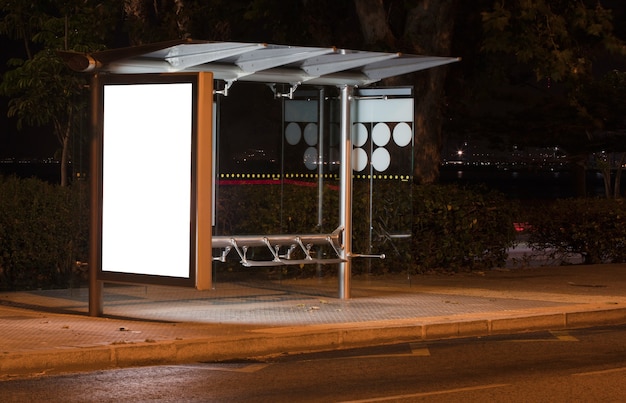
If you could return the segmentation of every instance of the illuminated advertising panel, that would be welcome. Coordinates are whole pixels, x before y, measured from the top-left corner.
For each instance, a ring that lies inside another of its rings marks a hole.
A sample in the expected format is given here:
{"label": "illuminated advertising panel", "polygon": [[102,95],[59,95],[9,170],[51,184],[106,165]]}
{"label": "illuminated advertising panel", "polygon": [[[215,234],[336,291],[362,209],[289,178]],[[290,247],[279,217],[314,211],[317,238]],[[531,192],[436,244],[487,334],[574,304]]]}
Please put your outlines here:
{"label": "illuminated advertising panel", "polygon": [[194,285],[196,269],[196,197],[195,174],[196,170],[197,88],[197,75],[163,76],[117,76],[104,79],[101,91],[102,112],[101,162],[101,269],[99,275],[101,280],[159,283],[174,285]]}

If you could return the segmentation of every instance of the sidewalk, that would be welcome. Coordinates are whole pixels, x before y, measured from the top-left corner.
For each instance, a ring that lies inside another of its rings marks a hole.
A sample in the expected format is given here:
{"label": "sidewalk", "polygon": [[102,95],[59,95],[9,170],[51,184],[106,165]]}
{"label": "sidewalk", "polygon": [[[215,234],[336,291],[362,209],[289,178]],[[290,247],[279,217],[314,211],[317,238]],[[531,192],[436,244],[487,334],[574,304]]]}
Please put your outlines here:
{"label": "sidewalk", "polygon": [[352,279],[352,299],[337,300],[337,278],[328,278],[271,282],[217,283],[214,290],[206,291],[172,287],[106,285],[104,292],[104,318],[88,317],[88,290],[82,289],[0,293],[0,379],[25,374],[42,374],[156,364],[245,359],[277,354],[336,349],[408,341],[423,341],[447,338],[523,332],[535,330],[554,330],[626,323],[626,264],[505,269],[478,273],[384,277],[356,277]]}

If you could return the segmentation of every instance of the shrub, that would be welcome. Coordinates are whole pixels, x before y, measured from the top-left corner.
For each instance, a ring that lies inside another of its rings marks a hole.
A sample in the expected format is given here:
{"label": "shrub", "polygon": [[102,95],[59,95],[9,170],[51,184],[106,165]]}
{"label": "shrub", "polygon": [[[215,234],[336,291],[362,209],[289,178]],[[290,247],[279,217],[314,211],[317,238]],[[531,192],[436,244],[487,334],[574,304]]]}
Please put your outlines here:
{"label": "shrub", "polygon": [[452,270],[469,269],[488,269],[501,265],[506,261],[506,249],[514,244],[515,232],[513,224],[515,213],[515,206],[500,193],[479,188],[461,188],[455,185],[424,185],[415,187],[413,194],[414,201],[413,222],[413,249],[415,269],[419,272],[440,269]]}
{"label": "shrub", "polygon": [[385,255],[385,259],[379,259],[374,257],[353,259],[352,271],[356,274],[362,273],[379,274],[408,271],[413,263],[410,238],[412,225],[412,198],[410,182],[401,182],[385,179],[372,181],[354,181],[353,190],[353,251],[357,254],[368,254],[374,256]]}
{"label": "shrub", "polygon": [[[379,274],[387,272],[475,269],[492,267],[502,262],[513,237],[512,212],[501,194],[439,185],[414,187],[412,194],[406,194],[410,186],[390,181],[375,182],[371,191],[369,182],[355,182],[353,202],[353,250],[357,253],[385,254],[387,259],[354,259],[353,272]],[[77,183],[68,189],[33,179],[8,178],[0,178],[0,289],[27,289],[65,287],[77,279],[76,260],[86,261],[88,252],[88,224],[87,191],[84,183]],[[336,228],[338,220],[338,191],[332,184],[324,189],[324,215],[321,229],[317,221],[317,186],[279,185],[233,186],[220,188],[218,207],[218,234],[259,234],[331,232]],[[412,238],[401,238],[412,230]],[[296,268],[302,273],[312,273],[302,268]],[[370,224],[369,213],[375,218]]]}
{"label": "shrub", "polygon": [[[353,259],[353,273],[381,274],[390,272],[475,269],[490,268],[502,263],[506,257],[506,249],[513,241],[512,209],[501,194],[479,190],[437,185],[413,187],[413,193],[407,193],[411,187],[408,183],[399,184],[393,181],[357,182],[354,187],[353,206],[353,249],[354,253],[385,254],[387,259]],[[75,261],[86,261],[88,253],[88,216],[86,183],[76,183],[68,189],[34,179],[0,178],[0,289],[10,290],[66,287],[73,282],[84,280],[76,270]],[[262,234],[332,232],[338,224],[338,190],[332,183],[324,188],[322,228],[318,224],[317,186],[285,185],[224,186],[219,189],[217,222],[218,234]],[[315,265],[282,268],[282,272],[294,271],[296,275],[309,275],[315,272]],[[266,252],[261,247],[256,258],[267,259]],[[334,264],[323,269],[334,272]]]}
{"label": "shrub", "polygon": [[15,177],[0,178],[0,288],[9,290],[64,287],[68,286],[74,278],[77,260],[86,261],[88,248],[87,195],[82,183],[69,188],[52,185],[36,179],[19,179]]}
{"label": "shrub", "polygon": [[[218,193],[217,204],[217,234],[235,235],[258,234],[307,233],[319,232],[318,219],[318,190],[316,186],[302,186],[290,184],[248,185],[221,186]],[[337,192],[326,187],[325,191],[323,232],[331,232],[336,228],[338,220]]]}
{"label": "shrub", "polygon": [[[336,182],[330,182],[324,188],[322,227],[318,224],[318,188],[316,183],[307,184],[302,182],[298,184],[251,185],[221,186],[218,193],[218,213],[217,220],[218,234],[233,234],[237,235],[254,234],[275,234],[284,233],[295,234],[324,232],[329,233],[337,228],[339,220],[339,194]],[[404,227],[406,233],[410,233],[411,223],[411,202],[408,182],[403,187],[392,181],[377,181],[370,195],[370,181],[355,181],[353,191],[353,252],[363,254],[387,254],[391,259],[354,259],[353,264],[353,273],[367,272],[400,271],[406,268],[410,261],[410,243],[393,241],[394,234]],[[299,272],[305,274],[317,269],[314,264],[310,267],[298,267]],[[371,213],[375,218],[370,229],[370,196],[376,199],[371,202]],[[321,252],[333,254],[328,248],[322,248]],[[253,250],[248,252],[258,254],[264,251]]]}
{"label": "shrub", "polygon": [[[458,187],[437,185],[413,187],[413,193],[409,183],[399,183],[391,180],[372,183],[365,181],[355,181],[353,191],[353,252],[368,254],[385,254],[387,259],[353,259],[353,273],[381,274],[389,272],[474,269],[491,268],[505,261],[507,248],[512,244],[515,236],[512,204],[506,201],[502,194],[478,189],[462,189]],[[217,223],[220,234],[263,234],[320,232],[317,222],[317,187],[286,185],[282,186],[274,185],[253,185],[249,186],[223,186],[219,190]],[[331,232],[336,228],[338,221],[338,193],[336,187],[326,186],[324,193],[324,219],[321,232]],[[306,269],[298,268],[302,272],[306,273]],[[370,210],[373,218],[370,223]]]}
{"label": "shrub", "polygon": [[621,263],[626,262],[626,208],[622,199],[597,199],[583,198],[558,200],[552,203],[541,206],[537,205],[529,213],[528,220],[531,226],[529,234],[529,245],[533,250],[549,251],[551,259],[561,259],[561,263],[565,263],[565,259],[572,254],[581,254],[585,264],[611,263]]}

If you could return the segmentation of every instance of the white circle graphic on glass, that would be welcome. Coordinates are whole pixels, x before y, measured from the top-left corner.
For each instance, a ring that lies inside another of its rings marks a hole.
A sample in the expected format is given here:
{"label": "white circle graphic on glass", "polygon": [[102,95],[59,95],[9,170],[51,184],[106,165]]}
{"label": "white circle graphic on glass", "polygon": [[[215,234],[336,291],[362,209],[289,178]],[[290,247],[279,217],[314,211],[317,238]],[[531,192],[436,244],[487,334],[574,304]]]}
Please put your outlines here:
{"label": "white circle graphic on glass", "polygon": [[368,131],[365,125],[361,123],[357,123],[353,126],[352,137],[352,142],[355,147],[361,147],[367,142],[368,136]]}
{"label": "white circle graphic on glass", "polygon": [[393,139],[396,144],[401,147],[406,146],[411,143],[412,137],[412,132],[411,128],[408,124],[403,122],[396,125],[393,131]]}
{"label": "white circle graphic on glass", "polygon": [[293,122],[292,122],[287,125],[287,126],[285,130],[285,138],[288,144],[293,145],[295,145],[300,142],[301,136],[302,136],[300,127],[297,123]]}
{"label": "white circle graphic on glass", "polygon": [[318,140],[318,127],[316,123],[309,123],[305,126],[304,133],[304,139],[308,146],[314,146],[317,144]]}
{"label": "white circle graphic on glass", "polygon": [[389,167],[390,163],[390,155],[388,151],[384,148],[380,147],[375,150],[372,154],[372,164],[375,170],[379,172],[383,172]]}
{"label": "white circle graphic on glass", "polygon": [[385,123],[379,123],[374,126],[372,133],[372,139],[375,145],[381,147],[386,145],[389,141],[391,137],[391,132],[389,126]]}
{"label": "white circle graphic on glass", "polygon": [[303,157],[303,161],[307,169],[312,170],[316,169],[317,165],[318,153],[316,148],[314,147],[310,147],[306,149]]}
{"label": "white circle graphic on glass", "polygon": [[354,148],[352,151],[352,164],[353,170],[359,172],[364,170],[367,165],[368,160],[367,153],[361,148]]}

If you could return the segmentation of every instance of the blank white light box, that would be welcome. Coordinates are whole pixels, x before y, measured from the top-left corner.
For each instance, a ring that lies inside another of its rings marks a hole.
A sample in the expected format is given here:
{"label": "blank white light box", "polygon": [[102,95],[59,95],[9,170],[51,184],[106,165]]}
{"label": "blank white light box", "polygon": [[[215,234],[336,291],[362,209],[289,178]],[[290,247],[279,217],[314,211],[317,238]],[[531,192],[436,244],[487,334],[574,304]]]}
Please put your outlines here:
{"label": "blank white light box", "polygon": [[[200,154],[211,154],[210,147],[202,153],[198,153],[198,144],[210,144],[210,125],[198,125],[198,75],[143,75],[116,77],[104,80],[101,90],[101,118],[102,126],[101,149],[101,267],[100,278],[106,280],[172,284],[177,285],[196,285],[198,229],[198,221],[211,223],[210,217],[199,217],[198,206],[201,202],[198,195],[207,193],[198,191],[198,158]],[[209,127],[208,140],[198,141],[198,126]],[[211,199],[201,201],[210,205],[204,211],[210,211]]]}

